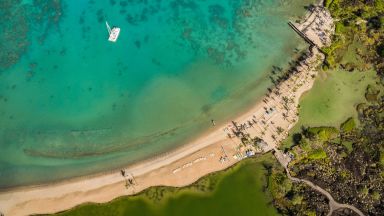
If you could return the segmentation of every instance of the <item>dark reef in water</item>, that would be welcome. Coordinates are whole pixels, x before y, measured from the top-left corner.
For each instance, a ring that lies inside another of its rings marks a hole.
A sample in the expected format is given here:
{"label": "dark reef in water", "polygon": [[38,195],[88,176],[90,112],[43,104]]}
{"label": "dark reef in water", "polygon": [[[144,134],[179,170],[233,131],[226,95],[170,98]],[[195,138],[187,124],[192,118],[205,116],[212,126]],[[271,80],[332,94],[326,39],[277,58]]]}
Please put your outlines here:
{"label": "dark reef in water", "polygon": [[0,66],[0,70],[4,70],[10,67],[16,63],[26,51],[31,42],[27,39],[30,33],[31,35],[31,31],[36,30],[39,32],[39,43],[43,43],[48,33],[50,28],[57,25],[62,15],[62,2],[59,0],[44,1],[46,0],[33,0],[32,5],[23,3],[21,0],[0,0],[0,16],[2,20],[0,27],[2,31],[0,35],[0,41],[5,42],[0,44]]}
{"label": "dark reef in water", "polygon": [[0,53],[0,70],[4,70],[17,62],[22,54],[27,50],[28,45],[27,34],[29,30],[29,26],[28,21],[26,15],[29,11],[24,7],[19,7],[17,4],[18,1],[12,0],[5,0],[0,2],[0,17],[2,17],[2,21],[0,25],[2,31],[0,35],[0,41],[2,41],[0,48],[2,50]]}
{"label": "dark reef in water", "polygon": [[[254,20],[259,9],[256,3],[250,3],[247,1],[241,1],[209,5],[206,9],[200,6],[191,1],[174,0],[170,5],[173,12],[172,21],[178,23],[178,25],[184,27],[180,35],[180,44],[187,44],[198,54],[204,54],[217,64],[223,65],[228,67],[246,58],[247,52],[239,47],[249,47],[254,45],[253,37],[254,33],[251,27],[255,25]],[[194,19],[190,19],[191,11],[199,16]],[[224,6],[225,4],[230,4],[229,11]],[[198,29],[205,29],[203,31]]]}

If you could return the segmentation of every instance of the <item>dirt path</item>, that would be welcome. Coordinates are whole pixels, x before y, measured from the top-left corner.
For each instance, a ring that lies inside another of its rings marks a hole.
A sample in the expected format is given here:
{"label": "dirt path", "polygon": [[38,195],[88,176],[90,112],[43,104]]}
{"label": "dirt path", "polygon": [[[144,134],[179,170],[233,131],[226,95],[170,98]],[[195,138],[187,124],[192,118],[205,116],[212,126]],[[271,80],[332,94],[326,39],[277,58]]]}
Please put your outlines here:
{"label": "dirt path", "polygon": [[343,204],[336,202],[329,192],[311,182],[311,181],[294,177],[291,176],[288,167],[289,161],[289,157],[283,154],[280,150],[276,149],[274,149],[275,151],[274,155],[286,171],[288,178],[292,181],[297,182],[301,182],[306,184],[315,190],[319,192],[328,198],[329,202],[330,212],[329,210],[328,216],[331,216],[334,211],[341,208],[347,208],[352,210],[360,216],[364,216],[364,213],[360,211],[360,210],[353,206],[348,204]]}

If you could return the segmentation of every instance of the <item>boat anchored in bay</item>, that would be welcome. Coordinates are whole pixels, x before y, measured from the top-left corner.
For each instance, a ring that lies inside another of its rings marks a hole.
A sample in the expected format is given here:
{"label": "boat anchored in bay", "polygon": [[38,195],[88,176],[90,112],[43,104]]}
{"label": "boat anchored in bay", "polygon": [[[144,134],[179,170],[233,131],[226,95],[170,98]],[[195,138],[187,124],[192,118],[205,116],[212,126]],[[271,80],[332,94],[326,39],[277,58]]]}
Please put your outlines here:
{"label": "boat anchored in bay", "polygon": [[112,28],[110,27],[107,21],[106,20],[107,31],[108,29],[109,36],[108,40],[112,42],[116,42],[119,36],[120,32],[120,28],[116,27],[112,27]]}

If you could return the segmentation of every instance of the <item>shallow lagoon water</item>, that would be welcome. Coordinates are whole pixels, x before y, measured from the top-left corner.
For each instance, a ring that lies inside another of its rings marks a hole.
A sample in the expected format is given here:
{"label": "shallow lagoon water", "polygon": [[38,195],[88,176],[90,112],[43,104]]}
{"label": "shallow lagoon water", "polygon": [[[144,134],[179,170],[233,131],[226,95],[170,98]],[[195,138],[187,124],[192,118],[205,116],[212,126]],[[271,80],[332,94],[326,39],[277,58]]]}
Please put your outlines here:
{"label": "shallow lagoon water", "polygon": [[[0,188],[41,183],[110,170],[166,151],[182,144],[209,128],[211,118],[221,124],[254,102],[264,92],[269,84],[267,75],[273,65],[285,66],[292,57],[296,48],[302,49],[305,45],[286,24],[288,19],[304,14],[303,6],[312,1],[274,0],[245,0],[231,1],[207,0],[191,1],[187,0],[67,1],[24,1],[4,0],[0,13],[6,17],[1,24],[4,30],[0,38],[2,49],[10,53],[5,59],[1,54],[0,69],[0,145],[2,151],[0,161]],[[123,29],[117,43],[107,42],[106,21]]]}

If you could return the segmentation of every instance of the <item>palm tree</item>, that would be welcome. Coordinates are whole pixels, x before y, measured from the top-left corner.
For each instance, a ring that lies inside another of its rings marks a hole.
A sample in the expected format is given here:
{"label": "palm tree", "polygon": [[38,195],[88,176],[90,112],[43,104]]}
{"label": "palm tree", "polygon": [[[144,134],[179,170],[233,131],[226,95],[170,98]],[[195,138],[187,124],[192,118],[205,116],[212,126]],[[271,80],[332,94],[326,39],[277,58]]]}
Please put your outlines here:
{"label": "palm tree", "polygon": [[283,119],[286,120],[287,120],[288,115],[286,113],[282,113]]}
{"label": "palm tree", "polygon": [[289,100],[288,97],[284,96],[282,98],[285,103],[288,103]]}
{"label": "palm tree", "polygon": [[271,137],[275,142],[276,140],[276,136],[275,135],[271,135]]}
{"label": "palm tree", "polygon": [[278,135],[280,135],[283,131],[284,133],[284,129],[279,126],[278,125],[277,130]]}

